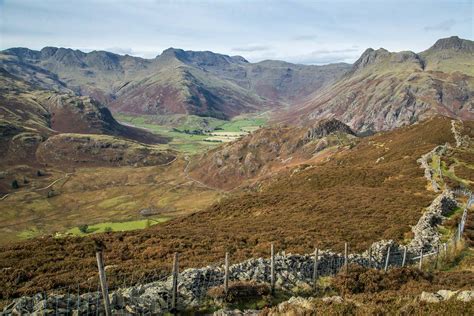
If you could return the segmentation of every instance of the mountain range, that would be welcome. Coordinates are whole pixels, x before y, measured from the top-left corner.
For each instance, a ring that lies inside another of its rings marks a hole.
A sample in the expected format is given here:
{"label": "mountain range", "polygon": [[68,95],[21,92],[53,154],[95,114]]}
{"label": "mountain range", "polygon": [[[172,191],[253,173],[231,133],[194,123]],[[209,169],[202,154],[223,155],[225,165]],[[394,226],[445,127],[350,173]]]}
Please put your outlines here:
{"label": "mountain range", "polygon": [[40,52],[24,48],[15,48],[4,50],[0,56],[4,69],[30,82],[38,83],[44,88],[52,88],[62,90],[66,87],[78,94],[90,96],[108,106],[111,110],[136,114],[192,114],[227,119],[231,118],[242,113],[260,111],[284,105],[309,95],[341,77],[351,66],[347,64],[337,64],[321,66],[297,65],[280,61],[265,61],[258,63],[250,63],[241,56],[230,56],[208,52],[197,52],[171,48],[166,50],[154,59],[145,59],[126,55],[122,56],[104,51],[95,51],[88,53],[65,48],[45,47]]}
{"label": "mountain range", "polygon": [[451,37],[438,40],[432,47],[418,54],[409,51],[393,53],[382,48],[377,50],[367,49],[353,65],[351,70],[339,81],[323,90],[315,93],[304,102],[295,105],[279,117],[283,121],[296,122],[312,121],[322,118],[334,117],[341,120],[356,130],[361,131],[370,130],[374,131],[387,130],[397,127],[411,124],[421,119],[440,114],[455,118],[474,120],[474,41]]}
{"label": "mountain range", "polygon": [[341,63],[320,66],[291,64],[286,62],[268,60],[252,64],[240,56],[229,56],[206,51],[198,52],[169,48],[153,59],[146,59],[102,51],[95,51],[88,53],[66,48],[46,47],[39,51],[22,48],[13,48],[2,51],[0,57],[2,67],[11,74],[44,89],[59,91],[71,91],[77,95],[88,96],[104,105],[112,111],[133,114],[191,114],[225,119],[229,119],[243,113],[271,110],[276,113],[274,121],[302,124],[324,118],[337,118],[358,131],[372,131],[385,130],[412,123],[435,114],[468,119],[474,119],[473,91],[474,83],[473,41],[452,37],[439,40],[430,48],[418,54],[410,51],[393,53],[383,49],[367,49],[353,65]]}

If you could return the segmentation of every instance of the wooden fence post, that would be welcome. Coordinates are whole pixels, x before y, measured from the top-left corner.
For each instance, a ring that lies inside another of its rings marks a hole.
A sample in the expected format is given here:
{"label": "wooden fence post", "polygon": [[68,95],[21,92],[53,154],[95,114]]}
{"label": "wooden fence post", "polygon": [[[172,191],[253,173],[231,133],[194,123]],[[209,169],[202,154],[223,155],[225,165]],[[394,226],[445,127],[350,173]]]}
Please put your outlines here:
{"label": "wooden fence post", "polygon": [[[97,251],[96,253],[97,265],[98,263],[99,276],[101,287],[103,297],[106,316],[111,316],[110,302],[108,292],[105,270],[104,268],[103,255],[102,251]],[[98,305],[96,308],[99,309]]]}
{"label": "wooden fence post", "polygon": [[440,247],[438,243],[437,247],[436,252],[435,264],[434,269],[437,269],[438,267],[438,263],[439,257]]}
{"label": "wooden fence post", "polygon": [[178,260],[178,253],[176,252],[175,251],[173,263],[172,280],[172,302],[171,311],[174,312],[177,310],[177,304],[178,292],[177,288],[178,282],[178,272],[179,274],[178,267],[179,267]]}
{"label": "wooden fence post", "polygon": [[274,294],[275,288],[275,269],[274,252],[274,246],[272,242],[271,247],[271,265],[270,270],[271,268],[270,275],[271,293]]}
{"label": "wooden fence post", "polygon": [[224,284],[224,288],[226,294],[228,292],[229,274],[229,255],[227,251],[225,254],[225,267]]}
{"label": "wooden fence post", "polygon": [[387,252],[385,264],[384,271],[387,271],[388,269],[389,262],[390,256],[391,247],[389,246],[387,250]]}
{"label": "wooden fence post", "polygon": [[316,286],[316,284],[318,276],[318,257],[319,251],[317,247],[315,250],[314,258],[313,271],[313,285]]}
{"label": "wooden fence post", "polygon": [[344,251],[344,259],[345,273],[348,274],[348,245],[346,241]]}
{"label": "wooden fence post", "polygon": [[402,267],[405,267],[406,261],[407,250],[407,246],[404,246],[404,249],[402,263]]}
{"label": "wooden fence post", "polygon": [[422,270],[423,258],[423,250],[422,248],[420,252],[419,265],[419,269]]}
{"label": "wooden fence post", "polygon": [[462,236],[462,221],[461,221],[458,226],[458,241],[460,241]]}

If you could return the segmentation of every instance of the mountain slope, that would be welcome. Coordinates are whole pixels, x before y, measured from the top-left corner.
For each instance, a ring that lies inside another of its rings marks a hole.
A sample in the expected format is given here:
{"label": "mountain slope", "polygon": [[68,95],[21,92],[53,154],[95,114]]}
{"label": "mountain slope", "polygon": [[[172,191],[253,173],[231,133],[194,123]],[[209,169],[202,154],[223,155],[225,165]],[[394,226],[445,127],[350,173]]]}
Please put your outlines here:
{"label": "mountain slope", "polygon": [[[383,239],[405,240],[411,237],[411,225],[416,224],[422,212],[437,195],[427,189],[423,170],[417,162],[418,158],[440,144],[455,143],[449,119],[438,117],[418,124],[362,139],[355,147],[304,170],[291,170],[265,183],[259,191],[231,195],[205,210],[144,230],[119,233],[108,233],[96,236],[107,245],[106,261],[109,266],[120,265],[120,271],[110,269],[109,287],[118,286],[138,275],[148,276],[159,271],[169,273],[173,255],[178,249],[180,256],[180,269],[205,266],[212,262],[222,262],[225,252],[229,252],[234,263],[254,257],[268,257],[271,242],[276,249],[294,253],[311,253],[315,248],[343,251],[345,242],[349,243],[351,253],[366,250],[371,243]],[[96,266],[92,265],[94,245],[92,237],[79,238],[40,238],[9,246],[2,246],[0,253],[1,268],[12,267],[12,270],[2,270],[8,285],[3,291],[12,295],[19,295],[31,290],[31,283],[45,290],[57,284],[74,285],[83,280],[84,275],[96,275]],[[30,271],[28,275],[16,282],[14,277],[22,271]],[[472,132],[474,127],[471,121],[467,126]],[[36,260],[23,260],[26,255]],[[64,259],[52,262],[59,255]]]}
{"label": "mountain slope", "polygon": [[256,111],[265,107],[267,101],[235,84],[231,81],[223,80],[201,69],[188,64],[184,62],[178,51],[171,49],[165,51],[155,59],[153,64],[154,70],[152,74],[143,78],[141,77],[128,83],[116,92],[116,99],[109,104],[111,109],[122,112],[146,114],[191,114],[203,116],[208,116],[225,119],[246,112]]}
{"label": "mountain slope", "polygon": [[232,189],[250,180],[259,181],[267,177],[272,177],[278,172],[304,163],[306,167],[311,163],[315,163],[326,159],[332,154],[347,149],[346,145],[353,146],[356,141],[354,133],[348,126],[336,120],[324,120],[308,128],[281,126],[262,128],[250,134],[235,142],[229,143],[204,153],[189,165],[190,175],[209,185],[225,189]]}
{"label": "mountain slope", "polygon": [[368,49],[354,64],[351,71],[340,80],[322,91],[313,95],[309,100],[294,106],[292,113],[279,114],[279,120],[305,124],[305,122],[321,118],[334,117],[342,121],[358,131],[377,130],[386,130],[413,123],[419,120],[438,114],[464,119],[474,119],[474,59],[473,50],[474,42],[454,37],[440,40],[431,48],[419,54],[408,52],[391,53],[383,49]]}

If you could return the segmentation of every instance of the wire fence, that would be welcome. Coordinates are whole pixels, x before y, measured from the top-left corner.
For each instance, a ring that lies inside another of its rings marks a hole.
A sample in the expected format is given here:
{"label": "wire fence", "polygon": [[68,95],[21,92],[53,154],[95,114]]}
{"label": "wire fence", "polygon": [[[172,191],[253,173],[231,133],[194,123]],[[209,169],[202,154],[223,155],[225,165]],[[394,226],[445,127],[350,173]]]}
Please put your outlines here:
{"label": "wire fence", "polygon": [[[467,219],[468,209],[473,204],[473,195],[469,192],[456,192],[468,196],[468,200],[455,230],[451,237],[443,242],[438,242],[425,252],[423,246],[418,254],[405,247],[390,243],[379,249],[371,248],[360,254],[350,254],[347,243],[344,254],[316,249],[314,253],[299,255],[280,252],[275,254],[273,244],[269,250],[270,258],[254,258],[230,265],[228,254],[222,260],[201,268],[191,268],[179,272],[179,255],[175,254],[173,265],[168,273],[158,270],[145,273],[137,271],[127,277],[116,267],[104,267],[101,251],[97,256],[99,275],[91,277],[73,286],[59,287],[49,291],[42,291],[33,295],[20,297],[7,304],[1,315],[27,314],[34,313],[38,315],[126,315],[132,314],[151,315],[198,308],[209,303],[209,290],[216,287],[223,287],[226,292],[234,282],[251,282],[267,284],[271,290],[292,291],[296,289],[312,289],[321,277],[336,275],[342,271],[348,273],[351,264],[357,264],[364,267],[386,271],[396,267],[414,266],[423,269],[437,269],[442,261],[452,256],[460,243]],[[108,288],[107,283],[113,283],[114,287]]]}

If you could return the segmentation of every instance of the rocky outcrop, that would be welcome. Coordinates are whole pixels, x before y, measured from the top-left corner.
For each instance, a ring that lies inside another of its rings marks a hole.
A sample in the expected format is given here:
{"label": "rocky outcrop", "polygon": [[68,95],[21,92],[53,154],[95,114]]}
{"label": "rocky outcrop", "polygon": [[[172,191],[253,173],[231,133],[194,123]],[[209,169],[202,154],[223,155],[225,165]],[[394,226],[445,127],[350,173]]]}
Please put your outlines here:
{"label": "rocky outcrop", "polygon": [[468,40],[462,39],[457,36],[452,36],[450,37],[437,40],[436,43],[428,50],[457,50],[469,52],[474,52],[474,42]]}
{"label": "rocky outcrop", "polygon": [[322,120],[308,130],[304,140],[312,140],[321,138],[337,132],[339,132],[351,135],[355,135],[355,134],[350,127],[338,120],[334,119],[330,119],[326,120]]}

